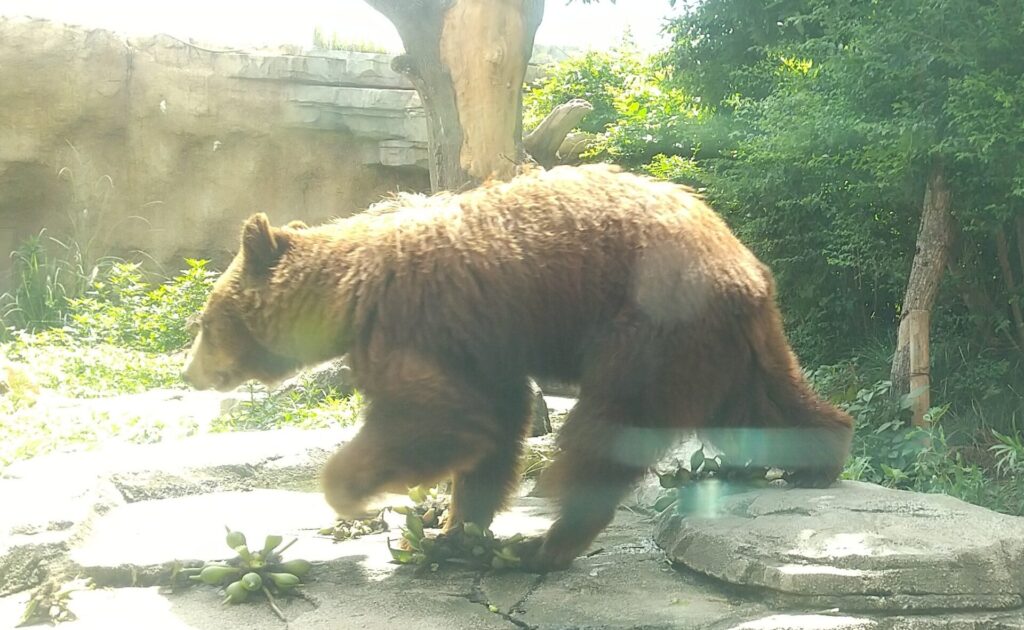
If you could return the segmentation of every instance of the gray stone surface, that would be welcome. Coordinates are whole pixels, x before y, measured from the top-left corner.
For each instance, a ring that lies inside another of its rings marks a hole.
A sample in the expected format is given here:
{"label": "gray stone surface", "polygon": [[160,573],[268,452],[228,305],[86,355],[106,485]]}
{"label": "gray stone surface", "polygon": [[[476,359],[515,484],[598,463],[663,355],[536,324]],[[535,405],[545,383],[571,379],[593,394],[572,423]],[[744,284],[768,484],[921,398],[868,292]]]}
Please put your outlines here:
{"label": "gray stone surface", "polygon": [[[259,488],[315,487],[319,468],[336,446],[352,435],[353,429],[306,431],[292,430],[207,435],[149,445],[117,445],[90,452],[48,455],[9,466],[0,480],[0,536],[0,596],[37,585],[52,567],[65,563],[73,544],[95,528],[97,520],[130,504],[155,498],[182,497]],[[185,525],[193,521],[185,518],[171,520]]]}
{"label": "gray stone surface", "polygon": [[[1020,600],[1019,553],[1021,519],[1002,516],[941,496],[900,493],[849,482],[824,491],[771,490],[727,497],[717,504],[718,517],[679,519],[653,515],[640,501],[627,502],[607,529],[568,570],[541,576],[517,572],[497,573],[448,568],[424,575],[392,563],[385,541],[398,539],[401,516],[390,515],[391,531],[339,543],[316,533],[334,519],[314,485],[319,464],[351,431],[285,431],[215,435],[156,445],[125,447],[78,455],[54,455],[14,466],[0,482],[0,501],[13,508],[0,514],[0,627],[11,626],[35,585],[49,574],[92,578],[96,589],[74,593],[70,609],[80,618],[66,628],[226,628],[397,628],[708,628],[712,630],[811,629],[947,630],[1024,629]],[[306,558],[316,564],[302,597],[281,602],[287,625],[261,603],[226,607],[213,587],[168,588],[170,570],[232,555],[223,542],[225,524],[244,532],[253,547],[269,532],[299,539],[285,556]],[[553,520],[553,505],[541,499],[520,495],[493,525],[497,535],[541,534]],[[532,440],[542,448],[553,435]]]}
{"label": "gray stone surface", "polygon": [[732,495],[712,507],[713,514],[699,517],[666,513],[659,524],[655,538],[673,561],[732,584],[766,588],[779,602],[794,598],[804,605],[859,610],[1015,609],[1021,607],[1024,578],[1024,519],[997,514],[944,495],[927,495],[886,489],[869,484],[846,482],[825,490],[774,489]]}

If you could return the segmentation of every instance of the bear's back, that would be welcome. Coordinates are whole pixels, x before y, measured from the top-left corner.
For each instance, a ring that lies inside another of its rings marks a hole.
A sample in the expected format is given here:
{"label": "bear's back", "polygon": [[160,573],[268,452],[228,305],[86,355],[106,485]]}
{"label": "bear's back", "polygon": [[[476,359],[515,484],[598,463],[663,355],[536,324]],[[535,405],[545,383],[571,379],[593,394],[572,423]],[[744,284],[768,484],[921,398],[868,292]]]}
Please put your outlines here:
{"label": "bear's back", "polygon": [[509,363],[552,363],[554,372],[578,362],[585,339],[614,318],[641,317],[670,327],[742,308],[771,296],[767,271],[698,197],[682,187],[637,176],[604,166],[564,167],[523,175],[509,182],[490,183],[460,195],[403,195],[338,225],[341,239],[347,241],[350,277],[359,278],[360,318],[393,346],[411,345],[445,352],[460,362],[474,362],[471,356],[459,354],[459,348],[484,356],[505,355]]}

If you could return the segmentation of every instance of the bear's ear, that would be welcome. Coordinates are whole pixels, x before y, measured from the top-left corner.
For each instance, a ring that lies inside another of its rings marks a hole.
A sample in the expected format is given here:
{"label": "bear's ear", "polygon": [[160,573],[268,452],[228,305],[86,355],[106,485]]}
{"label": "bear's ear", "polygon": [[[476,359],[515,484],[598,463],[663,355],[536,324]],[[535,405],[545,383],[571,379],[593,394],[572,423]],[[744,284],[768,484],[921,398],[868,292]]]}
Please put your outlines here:
{"label": "bear's ear", "polygon": [[304,221],[298,220],[292,220],[286,224],[286,227],[299,230],[308,228],[308,225]]}
{"label": "bear's ear", "polygon": [[242,248],[244,256],[246,270],[258,273],[266,272],[277,263],[285,248],[285,242],[279,236],[274,233],[274,229],[270,224],[267,216],[263,213],[257,213],[249,218],[245,224],[242,233]]}

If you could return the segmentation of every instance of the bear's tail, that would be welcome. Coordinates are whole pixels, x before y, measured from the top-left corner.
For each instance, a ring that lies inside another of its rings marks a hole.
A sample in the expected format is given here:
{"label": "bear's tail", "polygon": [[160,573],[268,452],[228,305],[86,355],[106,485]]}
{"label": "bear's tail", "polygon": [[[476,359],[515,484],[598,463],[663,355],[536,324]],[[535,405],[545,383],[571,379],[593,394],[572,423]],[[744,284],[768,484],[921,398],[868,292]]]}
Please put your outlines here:
{"label": "bear's tail", "polygon": [[769,299],[762,304],[755,316],[743,318],[741,341],[749,350],[749,363],[736,380],[733,390],[721,406],[714,427],[719,436],[706,436],[725,453],[727,462],[748,462],[752,465],[781,468],[789,473],[789,481],[795,485],[807,487],[825,487],[835,481],[842,471],[850,451],[853,431],[853,419],[817,395],[806,380],[784,334],[781,315],[774,301]]}

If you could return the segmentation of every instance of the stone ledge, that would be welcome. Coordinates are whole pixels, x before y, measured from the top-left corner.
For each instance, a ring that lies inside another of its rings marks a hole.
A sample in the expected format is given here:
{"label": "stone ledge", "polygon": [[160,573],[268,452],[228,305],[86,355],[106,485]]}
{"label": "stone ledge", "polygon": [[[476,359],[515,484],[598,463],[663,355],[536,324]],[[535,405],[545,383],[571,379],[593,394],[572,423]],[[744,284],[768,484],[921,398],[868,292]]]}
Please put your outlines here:
{"label": "stone ledge", "polygon": [[[1003,515],[945,496],[891,490],[864,483],[844,482],[825,490],[769,490],[736,494],[720,500],[714,517],[681,516],[670,510],[660,520],[654,537],[672,561],[730,584],[761,588],[791,604],[837,606],[845,610],[927,610],[1008,609],[1021,607],[1024,577],[1024,519]],[[963,532],[984,532],[975,539]]]}

